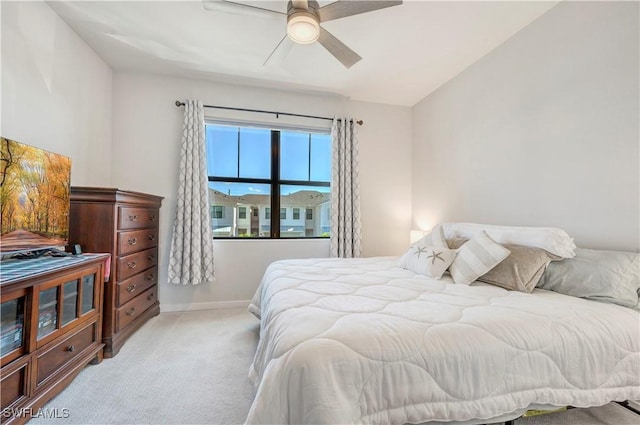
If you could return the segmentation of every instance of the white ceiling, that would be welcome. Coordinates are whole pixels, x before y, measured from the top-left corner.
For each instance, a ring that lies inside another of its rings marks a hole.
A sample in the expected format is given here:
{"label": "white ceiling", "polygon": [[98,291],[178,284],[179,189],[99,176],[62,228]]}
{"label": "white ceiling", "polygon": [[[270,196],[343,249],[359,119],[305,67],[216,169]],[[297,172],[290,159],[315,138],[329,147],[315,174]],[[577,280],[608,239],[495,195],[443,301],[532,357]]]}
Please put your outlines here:
{"label": "white ceiling", "polygon": [[[286,18],[206,10],[200,1],[53,1],[48,4],[115,70],[131,70],[288,89],[333,93],[357,100],[411,106],[479,59],[558,3],[557,2],[531,1],[428,1],[406,0],[402,5],[324,23],[323,27],[364,58],[347,70],[319,44],[295,45],[284,61],[277,65],[262,65],[285,33]],[[262,7],[286,11],[286,1],[253,1]],[[332,2],[319,0],[321,6]]]}

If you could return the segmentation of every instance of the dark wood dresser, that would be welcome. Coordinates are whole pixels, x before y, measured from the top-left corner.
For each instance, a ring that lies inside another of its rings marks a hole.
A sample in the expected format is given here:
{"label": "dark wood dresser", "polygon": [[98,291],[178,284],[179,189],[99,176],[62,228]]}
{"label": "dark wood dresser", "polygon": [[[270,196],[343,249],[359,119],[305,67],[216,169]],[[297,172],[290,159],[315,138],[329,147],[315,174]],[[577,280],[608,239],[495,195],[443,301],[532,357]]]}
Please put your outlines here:
{"label": "dark wood dresser", "polygon": [[128,337],[150,318],[158,314],[160,310],[157,289],[158,269],[159,211],[163,197],[113,188],[71,187],[70,227],[69,243],[80,244],[84,252],[107,252],[111,254],[110,278],[105,285],[104,308],[102,338],[105,345],[104,356],[108,358],[116,355]]}

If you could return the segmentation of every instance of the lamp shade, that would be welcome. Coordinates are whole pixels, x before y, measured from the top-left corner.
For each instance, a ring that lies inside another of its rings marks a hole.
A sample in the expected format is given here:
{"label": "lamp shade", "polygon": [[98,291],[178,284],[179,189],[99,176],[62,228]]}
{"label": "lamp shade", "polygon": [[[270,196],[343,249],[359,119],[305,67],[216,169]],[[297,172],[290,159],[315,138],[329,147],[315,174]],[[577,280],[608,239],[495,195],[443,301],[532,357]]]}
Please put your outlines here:
{"label": "lamp shade", "polygon": [[314,42],[318,39],[320,32],[320,26],[317,17],[306,11],[299,11],[289,15],[287,22],[287,36],[293,41],[299,44],[309,44]]}

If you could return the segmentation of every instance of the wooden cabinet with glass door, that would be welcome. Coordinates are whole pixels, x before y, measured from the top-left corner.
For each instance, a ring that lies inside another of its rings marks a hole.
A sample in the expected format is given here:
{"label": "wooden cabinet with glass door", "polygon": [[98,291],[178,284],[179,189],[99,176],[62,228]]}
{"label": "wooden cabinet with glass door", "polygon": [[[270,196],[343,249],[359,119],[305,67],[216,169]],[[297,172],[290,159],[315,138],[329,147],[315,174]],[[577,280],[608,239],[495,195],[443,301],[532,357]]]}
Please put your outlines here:
{"label": "wooden cabinet with glass door", "polygon": [[1,424],[17,424],[26,422],[50,399],[67,386],[87,363],[99,363],[102,359],[101,331],[103,286],[106,254],[95,254],[69,258],[44,258],[36,260],[18,260],[2,263],[2,279],[0,283],[0,315],[1,321],[0,360],[1,364],[0,401],[2,412],[0,419]]}

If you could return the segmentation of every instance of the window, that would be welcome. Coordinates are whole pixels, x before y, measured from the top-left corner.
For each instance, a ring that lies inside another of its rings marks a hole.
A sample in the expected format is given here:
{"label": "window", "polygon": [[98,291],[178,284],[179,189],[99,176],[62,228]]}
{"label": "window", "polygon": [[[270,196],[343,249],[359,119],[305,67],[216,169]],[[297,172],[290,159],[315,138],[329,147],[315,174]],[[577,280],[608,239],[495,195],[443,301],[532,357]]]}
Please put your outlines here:
{"label": "window", "polygon": [[224,207],[219,205],[213,205],[212,208],[212,217],[215,219],[223,219],[224,217]]}
{"label": "window", "polygon": [[[247,207],[251,212],[251,220],[242,222],[242,229],[238,229],[232,213],[226,221],[223,211],[212,213],[214,237],[260,237],[273,238],[296,237],[328,237],[330,225],[329,220],[323,212],[328,210],[330,202],[331,158],[331,138],[329,133],[269,129],[254,127],[243,127],[206,123],[207,163],[211,200],[228,208],[238,208],[238,219],[247,219]],[[305,211],[307,220],[312,220],[314,210],[318,211],[319,221],[311,223],[300,222],[301,211]],[[272,217],[271,211],[280,211],[279,215]],[[287,215],[287,209],[292,209],[292,216]],[[264,214],[257,213],[264,208]]]}

